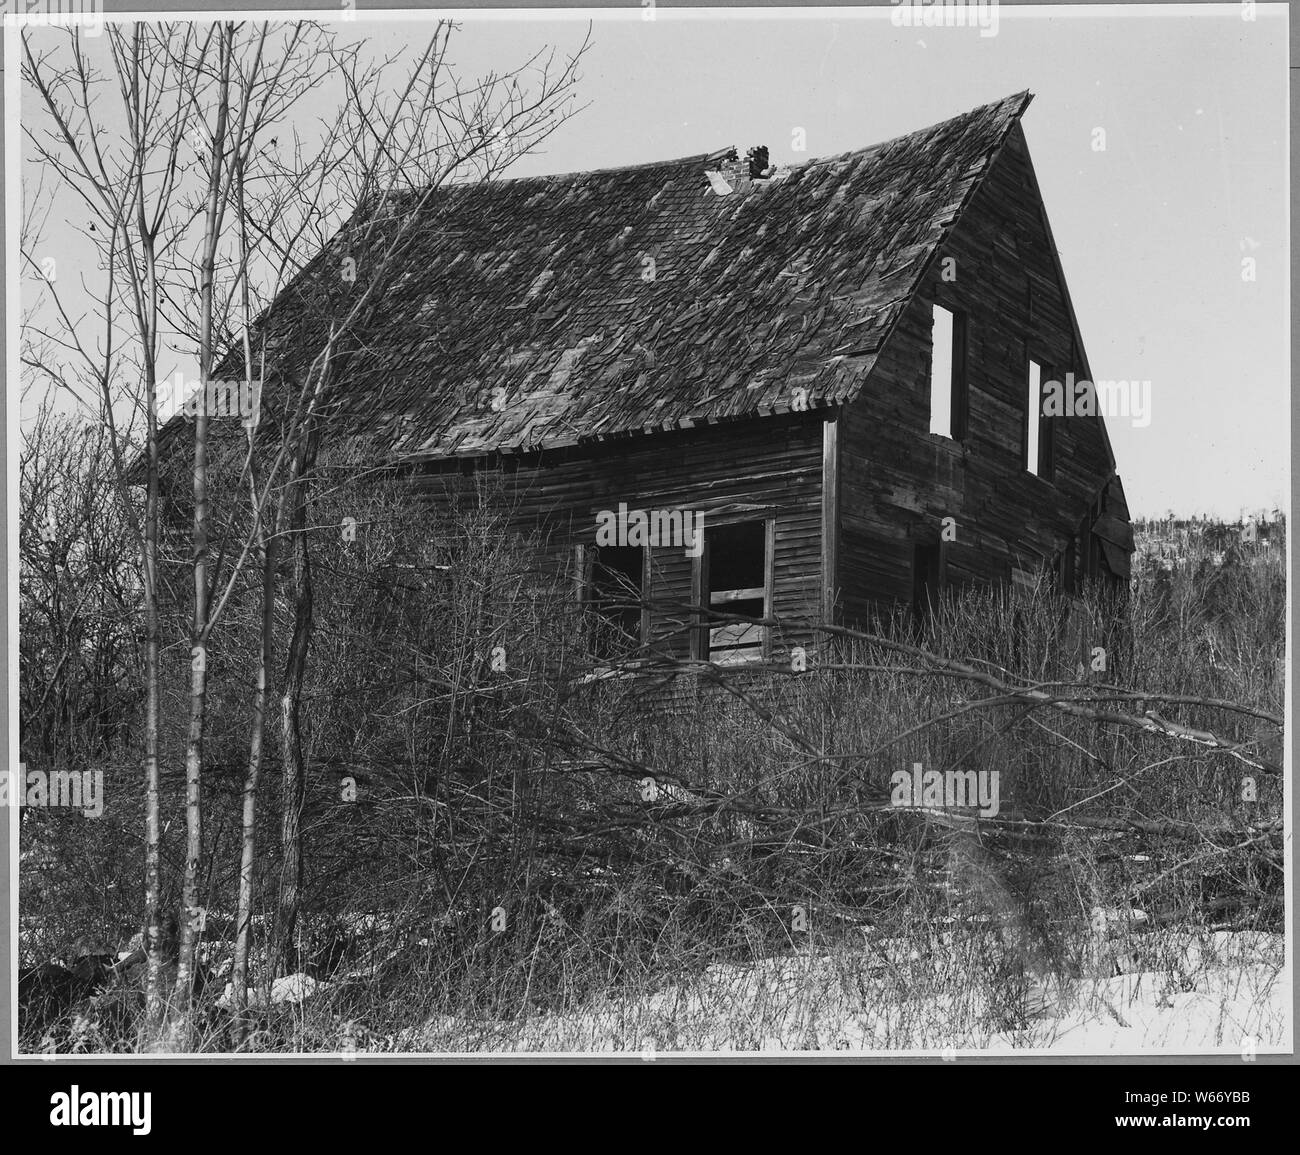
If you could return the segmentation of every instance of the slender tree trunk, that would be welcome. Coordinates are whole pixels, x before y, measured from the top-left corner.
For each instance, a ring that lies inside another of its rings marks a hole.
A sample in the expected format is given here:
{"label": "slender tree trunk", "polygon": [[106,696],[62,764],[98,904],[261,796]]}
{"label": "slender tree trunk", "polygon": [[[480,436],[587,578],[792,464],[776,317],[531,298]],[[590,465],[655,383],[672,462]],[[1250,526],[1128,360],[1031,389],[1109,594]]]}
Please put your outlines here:
{"label": "slender tree trunk", "polygon": [[[259,786],[265,740],[269,673],[273,655],[277,538],[274,524],[268,525],[260,501],[262,486],[257,461],[257,430],[260,420],[260,380],[257,409],[248,425],[250,489],[250,509],[261,539],[262,561],[262,607],[261,632],[249,743],[249,757],[244,786],[241,825],[242,833],[236,935],[232,973],[232,988],[236,1042],[242,1042],[245,1037],[249,962],[253,900],[253,878],[256,853],[257,792]],[[249,320],[251,312],[247,268],[248,250],[245,172],[242,164],[236,167],[235,188],[241,243],[240,253],[243,270],[240,277],[245,375],[251,384],[254,372]]]}
{"label": "slender tree trunk", "polygon": [[200,917],[199,884],[202,853],[202,778],[207,679],[207,648],[204,630],[207,614],[208,499],[207,494],[207,418],[200,413],[195,419],[194,497],[195,501],[193,569],[194,579],[194,605],[191,632],[191,675],[189,722],[186,752],[186,851],[182,890],[175,997],[177,1009],[188,1006],[194,977],[197,931]]}
{"label": "slender tree trunk", "polygon": [[202,777],[206,712],[208,619],[208,421],[209,382],[213,363],[213,317],[216,252],[219,239],[224,153],[227,144],[226,119],[234,26],[225,24],[220,30],[220,72],[216,122],[210,149],[203,260],[201,265],[199,357],[200,385],[205,394],[195,417],[193,481],[194,509],[192,558],[194,598],[191,632],[191,675],[189,725],[186,755],[186,849],[175,994],[177,1009],[188,1012],[195,974],[197,933],[201,916],[199,886],[202,852]]}
{"label": "slender tree trunk", "polygon": [[[159,745],[161,657],[159,610],[159,516],[160,490],[157,409],[157,367],[158,295],[156,254],[153,234],[146,228],[142,196],[136,203],[136,220],[143,259],[144,289],[138,316],[146,355],[143,359],[147,400],[146,425],[148,464],[148,486],[143,547],[146,631],[145,820],[145,920],[143,947],[146,953],[146,1032],[151,1044],[161,1039],[167,1008],[166,972],[174,945],[170,935],[164,936],[161,893],[161,842]],[[105,388],[106,411],[112,411]]]}
{"label": "slender tree trunk", "polygon": [[152,357],[145,361],[148,402],[148,492],[146,504],[144,552],[146,717],[144,738],[145,818],[144,902],[145,906],[144,947],[146,954],[146,1024],[149,1037],[156,1038],[162,1027],[165,1011],[163,980],[164,962],[161,937],[160,845],[161,841],[159,755],[158,751],[160,651],[157,572],[158,550],[158,510],[159,492],[155,373]]}
{"label": "slender tree trunk", "polygon": [[[248,966],[253,898],[253,878],[256,850],[256,829],[257,795],[264,748],[269,667],[272,659],[275,581],[275,538],[273,534],[263,532],[263,551],[261,646],[257,668],[249,749],[249,758],[243,791],[242,842],[239,882],[237,929],[232,976],[234,1006],[237,1020],[241,1018],[247,1006]],[[243,1030],[237,1021],[237,1030]]]}
{"label": "slender tree trunk", "polygon": [[[300,907],[303,872],[301,817],[305,793],[305,771],[300,721],[302,687],[313,626],[313,589],[306,521],[308,500],[306,475],[313,455],[308,445],[298,458],[293,469],[290,528],[294,547],[294,627],[288,651],[281,700],[281,741],[283,762],[281,847],[282,867],[277,918],[279,964],[297,966],[292,946]],[[307,442],[314,440],[309,432]]]}

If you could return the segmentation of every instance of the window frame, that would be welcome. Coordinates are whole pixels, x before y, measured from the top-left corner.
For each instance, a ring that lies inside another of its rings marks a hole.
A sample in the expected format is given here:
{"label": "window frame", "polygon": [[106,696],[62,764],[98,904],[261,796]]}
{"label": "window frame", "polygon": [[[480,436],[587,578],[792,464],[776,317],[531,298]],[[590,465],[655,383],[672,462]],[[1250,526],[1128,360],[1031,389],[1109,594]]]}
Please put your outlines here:
{"label": "window frame", "polygon": [[[760,625],[760,652],[758,658],[745,657],[729,662],[717,662],[713,656],[712,633],[714,627],[704,611],[713,607],[713,592],[710,587],[710,531],[757,523],[763,527],[763,619],[770,619],[773,615],[775,591],[775,558],[776,514],[774,509],[763,509],[711,519],[706,514],[703,546],[698,557],[692,558],[691,579],[692,622],[690,652],[693,660],[715,664],[738,665],[758,660],[769,661],[772,651],[772,633],[769,627]],[[706,590],[710,599],[709,607],[703,606]]]}
{"label": "window frame", "polygon": [[[598,614],[602,613],[597,607],[598,599],[594,597],[594,574],[601,547],[593,543],[581,543],[576,546],[577,556],[576,572],[578,601],[583,610]],[[641,554],[640,610],[637,630],[638,634],[630,657],[642,657],[649,649],[650,629],[649,588],[651,568],[650,547],[644,545],[637,547],[614,547],[639,549]],[[599,663],[626,660],[595,653],[595,638],[589,635],[584,640],[584,648],[588,657]]]}
{"label": "window frame", "polygon": [[[968,319],[965,311],[934,300],[931,305],[931,340],[928,382],[929,418],[927,429],[930,435],[963,444],[967,437],[969,426]],[[934,429],[935,391],[935,355],[936,347],[934,338],[938,309],[950,316],[949,380],[947,384],[948,406],[948,433],[942,433]]]}
{"label": "window frame", "polygon": [[1039,446],[1038,477],[1052,485],[1055,480],[1056,438],[1056,420],[1042,412],[1043,404],[1042,388],[1046,382],[1057,379],[1052,363],[1045,361],[1040,361],[1039,433]]}
{"label": "window frame", "polygon": [[[1021,470],[1049,484],[1053,484],[1055,479],[1055,421],[1043,413],[1043,387],[1049,381],[1056,379],[1054,370],[1050,362],[1036,355],[1037,351],[1031,348],[1026,353],[1022,395],[1023,399],[1023,416],[1020,457]],[[1029,460],[1030,438],[1031,404],[1030,392],[1033,366],[1037,366],[1039,371],[1037,406],[1037,452],[1034,468],[1030,468]]]}

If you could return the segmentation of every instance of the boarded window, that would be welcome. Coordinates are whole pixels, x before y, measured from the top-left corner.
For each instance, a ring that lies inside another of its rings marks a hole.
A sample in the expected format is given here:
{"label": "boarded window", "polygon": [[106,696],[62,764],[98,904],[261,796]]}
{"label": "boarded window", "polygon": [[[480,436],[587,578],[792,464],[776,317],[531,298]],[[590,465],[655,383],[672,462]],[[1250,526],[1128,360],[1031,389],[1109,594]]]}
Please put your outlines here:
{"label": "boarded window", "polygon": [[628,656],[642,644],[643,590],[645,570],[645,550],[639,547],[606,547],[590,547],[591,561],[587,587],[587,602],[595,617],[590,651],[598,659],[614,659]]}
{"label": "boarded window", "polygon": [[771,597],[769,580],[768,525],[764,520],[706,529],[702,574],[702,603],[709,608],[712,618],[706,625],[709,660],[725,662],[761,660],[766,639],[766,629],[755,621],[719,621],[718,615],[743,619],[761,619],[767,614]]}
{"label": "boarded window", "polygon": [[958,440],[965,438],[967,421],[966,342],[965,316],[935,304],[933,308],[930,386],[930,433]]}

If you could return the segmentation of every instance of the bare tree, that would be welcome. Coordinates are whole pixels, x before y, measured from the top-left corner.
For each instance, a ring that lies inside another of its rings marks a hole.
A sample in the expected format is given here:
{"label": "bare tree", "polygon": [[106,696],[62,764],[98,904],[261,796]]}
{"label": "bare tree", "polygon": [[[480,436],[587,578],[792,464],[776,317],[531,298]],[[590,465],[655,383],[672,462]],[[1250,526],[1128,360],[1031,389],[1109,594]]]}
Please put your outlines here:
{"label": "bare tree", "polygon": [[[321,417],[335,399],[337,386],[350,359],[364,349],[414,238],[428,224],[427,209],[444,184],[469,176],[490,180],[549,136],[572,112],[571,99],[584,44],[557,67],[553,57],[533,57],[517,68],[465,83],[450,70],[445,58],[455,25],[440,21],[426,47],[407,68],[393,98],[392,61],[382,66],[364,66],[353,52],[334,50],[331,60],[349,95],[336,129],[345,153],[313,168],[321,183],[331,183],[334,196],[313,195],[311,204],[353,198],[359,209],[344,229],[348,258],[341,276],[338,251],[331,250],[299,284],[297,298],[325,321],[319,342],[296,354],[306,365],[286,403],[276,461],[289,463],[274,515],[276,537],[288,536],[292,547],[293,628],[281,683],[280,720],[283,765],[281,804],[282,874],[277,919],[277,956],[288,960],[299,912],[303,857],[300,823],[305,776],[301,716],[302,687],[313,627],[313,584],[307,531],[311,482],[323,436]],[[255,327],[265,374],[267,341],[282,334],[276,316]],[[295,188],[304,188],[303,172],[293,173]],[[251,353],[245,352],[245,371],[251,374]]]}
{"label": "bare tree", "polygon": [[[144,735],[145,843],[145,931],[148,966],[146,1001],[150,1031],[161,1026],[164,1010],[161,914],[159,780],[159,496],[157,406],[158,363],[160,354],[158,254],[168,241],[162,231],[188,121],[166,108],[163,88],[145,78],[140,29],[129,43],[115,30],[110,39],[127,127],[121,139],[95,122],[90,109],[105,82],[86,57],[78,27],[68,31],[66,57],[34,52],[30,35],[24,36],[24,76],[49,117],[42,130],[26,129],[33,151],[83,203],[92,218],[80,233],[99,258],[104,280],[96,304],[103,335],[95,347],[82,340],[81,329],[57,291],[50,292],[59,323],[54,333],[40,333],[96,384],[95,416],[108,430],[115,476],[141,557],[145,627],[145,724]],[[130,431],[142,412],[144,424],[144,473],[147,492],[142,523],[127,495],[128,472],[135,450]],[[36,367],[63,385],[68,380],[60,362],[42,359]],[[130,355],[118,351],[117,341],[124,329],[130,333]],[[139,374],[135,392],[121,388],[123,374]],[[23,254],[31,268],[41,267],[29,248]]]}
{"label": "bare tree", "polygon": [[[373,63],[317,25],[144,25],[110,29],[106,75],[95,69],[75,27],[60,52],[35,50],[30,33],[24,40],[24,76],[48,117],[26,134],[33,151],[88,208],[92,219],[82,234],[99,254],[103,281],[95,308],[104,336],[95,348],[84,343],[63,299],[51,292],[59,324],[36,334],[56,343],[57,354],[33,359],[32,366],[65,387],[71,378],[57,356],[66,355],[97,382],[96,414],[110,435],[117,486],[124,496],[132,479],[146,484],[143,518],[130,517],[142,561],[145,646],[146,926],[149,946],[148,1023],[156,1036],[163,1023],[159,856],[160,515],[162,458],[175,456],[179,429],[159,429],[160,364],[169,345],[195,357],[204,396],[193,412],[189,702],[185,762],[186,847],[170,1042],[184,1042],[195,975],[196,933],[202,917],[203,781],[209,643],[249,560],[260,558],[262,608],[243,810],[235,975],[236,1005],[242,1007],[248,982],[257,796],[263,759],[273,640],[278,541],[291,544],[293,623],[281,684],[281,837],[284,865],[276,933],[280,957],[292,942],[302,881],[301,809],[304,774],[300,697],[312,634],[312,580],[308,536],[310,488],[323,433],[321,415],[334,399],[342,366],[363,347],[423,211],[442,184],[472,176],[488,180],[540,143],[569,116],[583,43],[571,57],[534,56],[518,67],[466,82],[446,62],[455,25],[442,21],[408,67],[399,59]],[[246,449],[238,486],[248,485],[248,517],[241,540],[213,546],[210,460],[213,438],[225,439],[208,410],[214,376],[233,373],[256,395],[268,373],[282,387],[275,421],[245,414]],[[270,307],[289,283],[301,284],[328,321],[295,376],[268,364],[281,319]],[[333,74],[344,88],[336,113],[308,140],[296,130],[289,113]],[[332,235],[348,202],[358,205],[346,235],[364,275],[341,283],[336,273],[320,282]],[[117,89],[120,128],[93,103],[105,87]],[[40,254],[24,253],[34,270]]]}

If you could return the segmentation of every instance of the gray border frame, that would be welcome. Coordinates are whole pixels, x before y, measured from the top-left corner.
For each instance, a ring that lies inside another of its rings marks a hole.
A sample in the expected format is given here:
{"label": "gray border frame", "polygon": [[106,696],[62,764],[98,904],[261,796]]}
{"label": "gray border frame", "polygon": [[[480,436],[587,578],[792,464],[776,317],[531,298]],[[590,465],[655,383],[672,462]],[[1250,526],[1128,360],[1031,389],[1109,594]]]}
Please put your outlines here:
{"label": "gray border frame", "polygon": [[[1230,1055],[966,1056],[944,1065],[937,1056],[826,1055],[677,1057],[670,1053],[656,1054],[654,1062],[817,1063],[819,1061],[865,1065],[1235,1066],[1243,1061]],[[17,613],[14,600],[18,575],[8,555],[10,487],[17,486],[10,458],[8,425],[15,420],[19,401],[18,382],[9,382],[0,391],[0,475],[5,499],[0,503],[0,556],[4,556],[6,579],[0,592],[0,630],[3,630],[6,659],[4,692],[0,694],[0,734],[8,744],[14,727],[13,748],[16,748],[16,718],[10,719],[9,662],[17,651],[10,616]],[[0,966],[0,1064],[38,1065],[51,1060],[16,1058],[11,1053],[11,1016],[15,998],[17,944],[9,941],[11,895],[16,894],[15,867],[10,856],[10,815],[0,810],[0,944],[3,945],[3,966]],[[194,13],[203,11],[314,13],[337,15],[341,7],[334,0],[102,0],[105,13]],[[364,19],[367,11],[428,11],[440,7],[453,9],[532,9],[542,11],[556,8],[603,10],[641,7],[639,0],[598,4],[595,0],[568,0],[550,4],[547,0],[510,0],[499,4],[483,0],[453,0],[450,5],[355,0],[358,21]],[[357,1064],[552,1063],[592,1062],[643,1064],[640,1055],[594,1055],[582,1058],[507,1053],[499,1055],[457,1055],[447,1057],[357,1054]],[[1288,236],[1288,260],[1291,262],[1291,509],[1293,514],[1300,501],[1295,468],[1297,446],[1300,446],[1300,416],[1294,404],[1294,367],[1300,358],[1300,328],[1296,325],[1300,276]],[[91,1060],[99,1064],[280,1063],[338,1065],[338,1057],[114,1056]],[[821,7],[800,0],[654,0],[656,8],[712,8]],[[1300,175],[1300,87],[1289,77],[1289,186],[1294,190]],[[1296,580],[1293,535],[1288,534],[1288,672],[1300,637],[1295,616],[1289,604]],[[1284,0],[1289,10],[1289,73],[1300,69],[1300,30],[1294,5],[1300,0]],[[9,302],[7,274],[0,286],[0,366],[7,365]],[[1298,874],[1294,854],[1289,878],[1292,924],[1287,930],[1292,955],[1293,996],[1296,989],[1295,886]],[[1112,6],[1107,0],[1036,0],[1037,5],[1062,8]],[[1294,1050],[1290,1055],[1259,1054],[1254,1062],[1267,1065],[1300,1065]],[[0,269],[8,270],[8,225],[0,230]],[[1291,678],[1289,704],[1293,721],[1300,705],[1294,678]],[[1300,1010],[1293,998],[1292,1044],[1300,1036]],[[3,61],[0,59],[0,124],[5,112]],[[1292,195],[1289,221],[1293,237],[1300,211]],[[1178,0],[1145,0],[1143,6],[1187,6]],[[1291,832],[1296,828],[1296,795],[1292,781]],[[60,1056],[50,1064],[86,1062],[78,1056]],[[1256,0],[1260,7],[1280,8],[1282,0]],[[1025,6],[1029,0],[998,0],[1008,6]],[[0,45],[14,30],[0,27]],[[9,174],[0,172],[0,195]],[[1288,756],[1293,735],[1288,733]]]}

